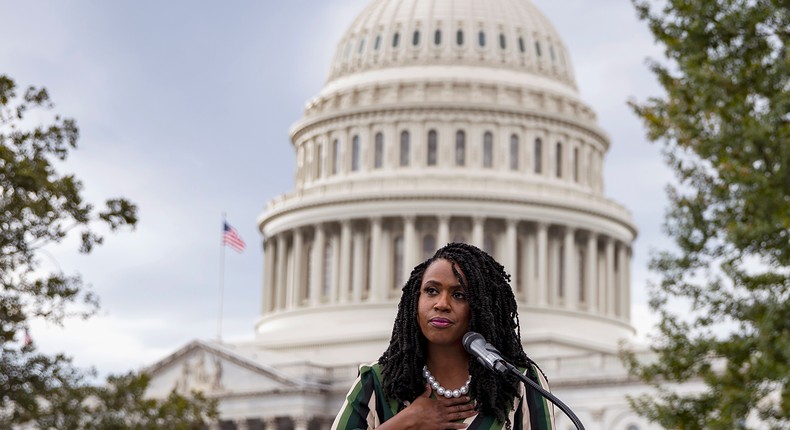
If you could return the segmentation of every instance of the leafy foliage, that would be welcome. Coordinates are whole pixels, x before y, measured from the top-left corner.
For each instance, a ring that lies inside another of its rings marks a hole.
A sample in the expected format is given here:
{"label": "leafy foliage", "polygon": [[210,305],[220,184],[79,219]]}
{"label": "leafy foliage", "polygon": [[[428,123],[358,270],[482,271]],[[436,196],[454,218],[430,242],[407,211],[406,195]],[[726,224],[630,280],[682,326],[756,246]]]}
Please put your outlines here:
{"label": "leafy foliage", "polygon": [[[677,185],[668,187],[670,205],[664,229],[675,240],[676,250],[654,254],[650,268],[662,276],[659,284],[651,286],[651,306],[661,316],[653,350],[657,360],[642,364],[630,353],[625,354],[631,373],[658,388],[657,396],[631,399],[637,411],[667,428],[687,429],[790,428],[790,51],[786,48],[790,39],[790,3],[786,0],[667,0],[654,7],[642,0],[632,0],[658,42],[663,45],[670,65],[650,64],[667,95],[631,105],[645,122],[650,140],[662,142],[666,161],[676,174]],[[702,381],[706,387],[703,393],[679,394],[663,386],[668,382]],[[690,312],[682,316],[672,310],[680,303],[690,306]]]}
{"label": "leafy foliage", "polygon": [[[76,147],[80,132],[75,121],[46,113],[54,107],[45,89],[29,88],[20,96],[15,82],[8,76],[0,75],[0,428],[14,428],[20,425],[62,429],[178,429],[199,428],[207,419],[216,417],[216,405],[197,394],[189,399],[174,393],[163,402],[143,398],[149,380],[146,375],[131,374],[109,378],[106,387],[93,387],[87,382],[91,373],[76,368],[68,357],[61,355],[50,356],[40,353],[26,335],[30,320],[39,318],[58,325],[70,316],[89,317],[98,309],[98,300],[83,283],[79,275],[68,276],[62,273],[47,273],[40,267],[39,256],[43,246],[63,241],[70,232],[76,232],[81,239],[79,251],[87,254],[104,240],[96,231],[96,224],[104,224],[112,231],[126,226],[135,227],[137,220],[137,207],[124,198],[109,199],[102,210],[97,210],[82,198],[82,184],[75,175],[59,173],[58,167]],[[36,125],[37,120],[48,123]]]}

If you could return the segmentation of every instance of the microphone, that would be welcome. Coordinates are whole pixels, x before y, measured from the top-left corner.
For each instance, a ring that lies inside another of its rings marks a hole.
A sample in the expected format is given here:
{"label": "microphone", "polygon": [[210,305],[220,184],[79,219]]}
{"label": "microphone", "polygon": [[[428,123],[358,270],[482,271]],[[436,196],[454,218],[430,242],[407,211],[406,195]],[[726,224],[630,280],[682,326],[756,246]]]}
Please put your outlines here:
{"label": "microphone", "polygon": [[567,415],[578,430],[584,430],[584,426],[578,418],[569,407],[556,397],[525,375],[514,366],[502,357],[501,353],[492,345],[486,341],[484,337],[478,333],[469,331],[463,337],[462,342],[465,349],[469,354],[477,358],[478,361],[490,370],[503,374],[509,372],[516,376],[558,407]]}
{"label": "microphone", "polygon": [[486,341],[484,337],[478,333],[469,331],[463,337],[462,342],[464,347],[469,354],[477,358],[479,362],[489,369],[500,373],[504,373],[508,371],[508,367],[504,364],[506,361],[495,347]]}

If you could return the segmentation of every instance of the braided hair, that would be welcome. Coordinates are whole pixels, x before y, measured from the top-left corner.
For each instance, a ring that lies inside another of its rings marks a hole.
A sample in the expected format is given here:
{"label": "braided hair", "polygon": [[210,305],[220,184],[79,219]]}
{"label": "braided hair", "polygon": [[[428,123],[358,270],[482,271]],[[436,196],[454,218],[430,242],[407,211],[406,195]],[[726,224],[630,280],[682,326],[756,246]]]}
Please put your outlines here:
{"label": "braided hair", "polygon": [[[488,254],[474,246],[461,243],[450,243],[437,251],[434,256],[415,267],[403,288],[389,346],[378,361],[382,366],[384,392],[388,398],[397,400],[401,403],[414,401],[425,389],[422,373],[423,366],[426,362],[427,341],[419,327],[417,311],[423,275],[430,264],[439,259],[445,259],[453,264],[453,270],[466,295],[471,311],[469,330],[482,334],[486,340],[499,350],[505,358],[517,367],[526,367],[530,360],[523,351],[516,300],[509,284],[510,276],[505,272],[504,267]],[[469,395],[476,400],[478,407],[482,413],[496,417],[501,422],[508,422],[508,414],[513,406],[513,400],[518,394],[518,380],[514,376],[496,374],[487,369],[476,360],[469,360],[469,372],[472,377]],[[464,275],[465,279],[457,272],[456,265]]]}

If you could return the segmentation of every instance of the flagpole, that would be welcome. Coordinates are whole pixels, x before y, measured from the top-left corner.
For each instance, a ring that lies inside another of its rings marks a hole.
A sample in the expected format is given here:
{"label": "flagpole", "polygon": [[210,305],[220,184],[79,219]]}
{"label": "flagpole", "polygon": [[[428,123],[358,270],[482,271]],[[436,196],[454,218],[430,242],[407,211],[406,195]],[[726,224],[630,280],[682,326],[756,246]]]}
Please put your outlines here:
{"label": "flagpole", "polygon": [[222,215],[223,240],[219,240],[221,249],[220,264],[219,295],[219,309],[217,333],[217,340],[220,344],[222,341],[222,321],[223,317],[224,285],[225,248],[224,239],[224,230],[226,222],[226,214],[224,211]]}

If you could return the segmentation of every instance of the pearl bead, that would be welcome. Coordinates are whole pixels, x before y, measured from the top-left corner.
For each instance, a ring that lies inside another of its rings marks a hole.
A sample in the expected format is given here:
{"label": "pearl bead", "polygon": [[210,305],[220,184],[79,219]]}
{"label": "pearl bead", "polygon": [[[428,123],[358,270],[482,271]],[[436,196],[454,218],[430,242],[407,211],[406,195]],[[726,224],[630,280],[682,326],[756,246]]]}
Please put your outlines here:
{"label": "pearl bead", "polygon": [[452,394],[453,395],[451,391],[450,390],[446,390],[448,391],[445,391],[444,396],[445,397],[449,399],[450,398],[452,398]]}
{"label": "pearl bead", "polygon": [[450,390],[443,387],[436,379],[427,368],[427,366],[424,366],[423,371],[423,375],[438,396],[443,396],[449,399],[452,398],[457,398],[468,393],[469,391],[469,385],[471,381],[471,375],[468,377],[466,382],[463,386],[456,390]]}
{"label": "pearl bead", "polygon": [[443,396],[445,395],[445,389],[442,387],[440,387],[436,390],[438,395]]}
{"label": "pearl bead", "polygon": [[464,395],[468,393],[468,386],[464,385],[466,386],[463,386],[458,390],[461,395]]}
{"label": "pearl bead", "polygon": [[460,394],[460,389],[458,390],[454,390],[452,393],[452,397],[456,398],[460,397],[461,393]]}
{"label": "pearl bead", "polygon": [[436,382],[435,377],[431,376],[428,376],[428,381],[431,385],[432,384],[435,382]]}

